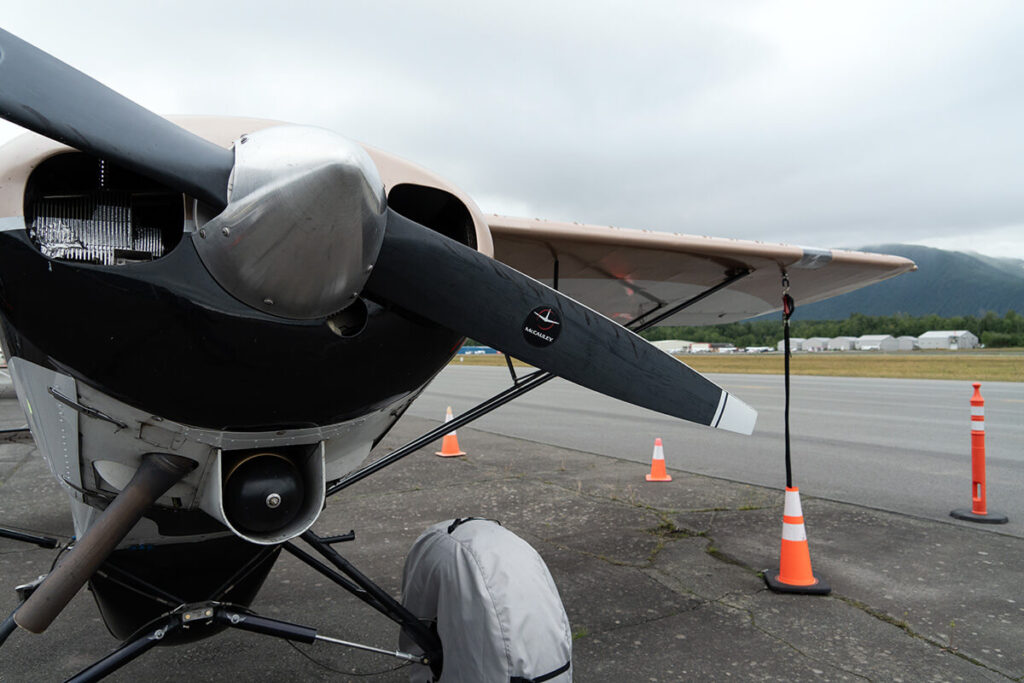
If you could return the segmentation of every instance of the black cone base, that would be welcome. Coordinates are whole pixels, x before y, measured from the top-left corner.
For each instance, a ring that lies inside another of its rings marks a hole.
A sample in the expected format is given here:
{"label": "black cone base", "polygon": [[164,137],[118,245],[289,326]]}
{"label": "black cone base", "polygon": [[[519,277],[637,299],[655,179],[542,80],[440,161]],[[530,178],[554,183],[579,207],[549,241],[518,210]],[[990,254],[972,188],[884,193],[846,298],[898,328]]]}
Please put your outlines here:
{"label": "black cone base", "polygon": [[978,515],[967,509],[958,509],[951,511],[950,515],[957,519],[979,523],[994,524],[1004,524],[1008,522],[1008,517],[1004,515],[990,511],[984,515]]}
{"label": "black cone base", "polygon": [[830,586],[820,577],[816,574],[812,573],[816,581],[814,584],[803,586],[794,585],[783,583],[778,579],[778,572],[775,570],[765,570],[763,573],[764,579],[769,589],[774,592],[781,593],[817,595],[828,595],[831,591]]}

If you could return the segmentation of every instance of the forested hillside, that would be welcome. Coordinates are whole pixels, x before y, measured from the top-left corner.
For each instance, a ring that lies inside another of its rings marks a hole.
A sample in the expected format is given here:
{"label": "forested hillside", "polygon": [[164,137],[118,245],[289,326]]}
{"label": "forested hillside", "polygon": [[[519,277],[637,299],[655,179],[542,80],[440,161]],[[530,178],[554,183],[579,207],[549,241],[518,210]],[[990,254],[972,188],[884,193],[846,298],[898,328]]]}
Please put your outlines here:
{"label": "forested hillside", "polygon": [[967,316],[984,316],[988,310],[1002,315],[1011,310],[1024,311],[1024,261],[1017,259],[1000,259],[969,253],[954,252],[920,246],[896,245],[865,246],[861,250],[904,256],[915,261],[919,270],[829,300],[804,306],[798,301],[794,320],[833,320],[846,318],[856,313],[872,316],[889,316],[899,313],[920,316],[935,314],[944,317]]}

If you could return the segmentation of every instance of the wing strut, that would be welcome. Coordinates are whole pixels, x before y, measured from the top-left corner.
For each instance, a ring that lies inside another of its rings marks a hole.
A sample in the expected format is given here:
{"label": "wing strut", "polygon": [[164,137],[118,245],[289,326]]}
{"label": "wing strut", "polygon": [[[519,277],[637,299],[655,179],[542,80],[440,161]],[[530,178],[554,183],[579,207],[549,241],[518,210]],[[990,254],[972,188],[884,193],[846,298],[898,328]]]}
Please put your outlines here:
{"label": "wing strut", "polygon": [[[497,408],[553,379],[555,375],[547,371],[537,370],[521,378],[517,379],[511,364],[511,358],[506,353],[506,359],[513,377],[513,386],[486,400],[452,420],[442,424],[375,461],[333,482],[327,487],[326,496],[330,496],[398,461],[448,433],[472,422]],[[748,268],[728,274],[722,281],[685,301],[671,307],[659,315],[645,321],[643,318],[657,311],[653,310],[625,325],[635,333],[644,331],[684,309],[691,306],[748,275],[752,272]]]}
{"label": "wing strut", "polygon": [[671,307],[650,320],[643,320],[648,316],[655,313],[663,307],[660,306],[651,310],[626,324],[626,327],[635,332],[641,332],[649,328],[721,290],[753,273],[750,269],[742,269],[730,273],[724,280],[689,299]]}
{"label": "wing strut", "polygon": [[512,357],[507,354],[503,354],[505,358],[513,383],[513,384],[518,385],[519,381],[514,368]]}

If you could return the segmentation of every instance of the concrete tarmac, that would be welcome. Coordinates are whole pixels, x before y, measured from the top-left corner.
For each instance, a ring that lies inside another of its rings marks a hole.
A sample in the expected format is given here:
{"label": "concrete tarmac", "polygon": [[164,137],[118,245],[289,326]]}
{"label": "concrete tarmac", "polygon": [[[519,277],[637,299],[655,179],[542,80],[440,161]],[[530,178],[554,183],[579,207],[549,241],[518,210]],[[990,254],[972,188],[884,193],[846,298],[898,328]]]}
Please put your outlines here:
{"label": "concrete tarmac", "polygon": [[[971,506],[970,382],[793,376],[792,381],[791,430],[794,483],[808,494],[944,521],[952,510]],[[783,426],[783,376],[717,374],[708,377],[757,409],[760,416],[753,436],[748,437],[702,427],[616,401],[558,378],[476,422],[475,427],[496,433],[647,463],[655,437],[663,438],[668,465],[691,472],[778,488],[785,486]],[[986,382],[981,388],[986,401],[986,435],[989,508],[1008,516],[1011,521],[998,532],[1024,536],[1024,383]],[[454,365],[443,371],[411,408],[412,415],[436,419],[451,404],[457,414],[510,385],[508,369],[496,367],[461,367]]]}
{"label": "concrete tarmac", "polygon": [[[536,547],[549,565],[573,625],[576,681],[791,680],[1024,680],[1024,592],[1020,584],[1024,539],[995,530],[803,495],[814,570],[834,586],[831,597],[779,595],[767,591],[758,572],[778,566],[783,494],[779,490],[670,469],[675,481],[661,485],[644,482],[645,464],[468,428],[458,431],[465,458],[440,459],[427,448],[331,499],[315,528],[324,535],[356,528],[357,540],[337,548],[394,595],[398,592],[404,555],[418,534],[433,522],[466,514],[497,518]],[[320,644],[295,646],[247,633],[229,632],[191,645],[155,649],[111,676],[112,681],[212,680],[407,680],[407,669],[376,674],[397,664],[383,657]],[[282,556],[253,607],[260,614],[316,627],[324,635],[395,648],[398,628],[293,559]],[[44,635],[15,632],[0,651],[0,681],[51,681],[69,676],[118,645],[105,631],[89,594],[84,590]],[[0,442],[0,523],[67,538],[71,528],[63,496],[27,434]],[[0,578],[9,587],[47,571],[54,553],[0,538]],[[407,415],[371,457],[376,457],[440,422]],[[0,588],[0,611],[7,615],[17,604],[13,590]],[[550,412],[536,426],[563,419]]]}

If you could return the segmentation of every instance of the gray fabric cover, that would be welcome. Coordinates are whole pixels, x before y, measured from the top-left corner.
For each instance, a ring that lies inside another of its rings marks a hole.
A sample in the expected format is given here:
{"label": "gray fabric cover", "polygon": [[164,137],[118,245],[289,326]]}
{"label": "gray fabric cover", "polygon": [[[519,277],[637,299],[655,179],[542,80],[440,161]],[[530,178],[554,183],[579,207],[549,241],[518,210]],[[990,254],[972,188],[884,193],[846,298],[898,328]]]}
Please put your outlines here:
{"label": "gray fabric cover", "polygon": [[[435,621],[443,644],[444,666],[440,683],[506,683],[513,677],[532,679],[558,669],[571,660],[571,627],[555,585],[543,560],[529,544],[493,521],[476,519],[459,524],[449,535],[450,520],[432,526],[414,542],[405,564],[402,591],[405,606],[422,619]],[[414,665],[410,680],[416,683],[427,683],[433,680],[427,666]],[[555,683],[568,683],[573,679],[571,669],[549,680]],[[399,646],[405,651],[420,652],[403,633]]]}

